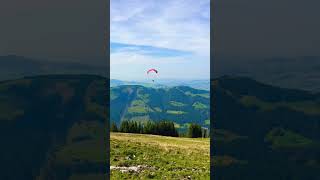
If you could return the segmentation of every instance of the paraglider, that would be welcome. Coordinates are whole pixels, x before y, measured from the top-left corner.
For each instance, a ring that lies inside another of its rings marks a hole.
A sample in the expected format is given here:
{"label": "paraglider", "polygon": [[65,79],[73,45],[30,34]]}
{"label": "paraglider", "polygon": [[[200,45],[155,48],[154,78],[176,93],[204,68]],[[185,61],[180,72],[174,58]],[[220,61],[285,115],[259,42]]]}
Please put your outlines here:
{"label": "paraglider", "polygon": [[154,80],[157,74],[158,74],[158,70],[154,69],[149,69],[147,72],[148,76],[152,78],[152,82],[154,82]]}

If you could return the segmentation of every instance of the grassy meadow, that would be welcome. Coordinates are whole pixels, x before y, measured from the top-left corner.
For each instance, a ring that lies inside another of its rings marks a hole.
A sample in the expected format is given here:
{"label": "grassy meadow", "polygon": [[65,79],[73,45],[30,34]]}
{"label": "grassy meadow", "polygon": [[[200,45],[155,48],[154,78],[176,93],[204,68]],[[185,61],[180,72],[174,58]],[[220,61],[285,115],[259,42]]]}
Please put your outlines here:
{"label": "grassy meadow", "polygon": [[111,169],[111,179],[115,180],[122,179],[205,179],[210,179],[210,140],[207,138],[193,138],[169,137],[153,135],[122,133],[112,133],[110,135],[110,145],[111,143],[110,162],[112,167],[136,167],[137,171],[123,171],[116,169]]}

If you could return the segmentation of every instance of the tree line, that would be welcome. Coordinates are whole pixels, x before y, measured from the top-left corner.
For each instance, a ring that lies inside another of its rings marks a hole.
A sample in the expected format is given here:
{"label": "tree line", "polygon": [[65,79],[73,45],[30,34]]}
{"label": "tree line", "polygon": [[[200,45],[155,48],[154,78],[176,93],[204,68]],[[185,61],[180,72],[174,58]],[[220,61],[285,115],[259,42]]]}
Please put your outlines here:
{"label": "tree line", "polygon": [[186,133],[179,133],[173,122],[169,121],[161,120],[163,121],[148,121],[144,123],[139,122],[135,121],[130,121],[126,120],[121,122],[119,128],[115,122],[112,122],[110,129],[111,133],[112,132],[133,133],[144,134],[163,135],[161,136],[184,137],[197,138],[201,137],[205,138],[210,136],[208,129],[204,128],[197,124],[190,124]]}

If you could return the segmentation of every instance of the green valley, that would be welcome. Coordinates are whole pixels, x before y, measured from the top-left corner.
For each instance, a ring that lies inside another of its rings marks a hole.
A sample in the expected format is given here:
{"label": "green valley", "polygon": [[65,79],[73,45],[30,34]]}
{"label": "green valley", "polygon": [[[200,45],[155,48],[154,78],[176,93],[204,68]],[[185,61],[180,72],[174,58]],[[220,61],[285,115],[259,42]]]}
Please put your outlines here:
{"label": "green valley", "polygon": [[138,85],[122,85],[120,86],[111,87],[110,92],[111,96],[111,100],[110,104],[111,108],[111,122],[114,122],[119,125],[121,121],[127,120],[144,121],[152,120],[155,121],[166,120],[173,121],[180,130],[184,131],[185,129],[184,123],[197,123],[204,127],[209,128],[208,120],[210,119],[210,112],[209,103],[210,105],[209,91],[194,89],[189,87],[183,86],[168,88],[151,88]]}

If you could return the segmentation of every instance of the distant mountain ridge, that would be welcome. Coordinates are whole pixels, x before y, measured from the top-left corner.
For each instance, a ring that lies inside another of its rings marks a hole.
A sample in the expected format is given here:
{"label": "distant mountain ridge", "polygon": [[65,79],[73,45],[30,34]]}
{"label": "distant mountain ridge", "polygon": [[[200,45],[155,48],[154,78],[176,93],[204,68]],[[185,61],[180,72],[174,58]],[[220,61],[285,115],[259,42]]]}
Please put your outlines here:
{"label": "distant mountain ridge", "polygon": [[250,77],[264,83],[274,85],[280,87],[305,90],[316,92],[320,92],[320,56],[301,56],[299,57],[274,57],[263,59],[246,59],[234,57],[226,58],[221,57],[217,57],[214,68],[214,74],[217,78],[223,75],[230,75]]}
{"label": "distant mountain ridge", "polygon": [[154,81],[156,82],[140,81],[126,81],[115,79],[111,79],[110,82],[110,87],[113,87],[123,85],[140,85],[148,87],[159,88],[168,88],[178,86],[188,86],[196,89],[209,90],[210,90],[210,80],[184,80],[164,79],[158,79]]}
{"label": "distant mountain ridge", "polygon": [[99,65],[88,64],[84,64],[68,61],[49,61],[41,59],[36,59],[13,55],[6,56],[0,56],[0,80],[10,80],[22,78],[26,76],[34,76],[50,74],[87,74],[98,75],[102,76],[107,77],[107,73],[106,71],[107,65],[103,66]]}

